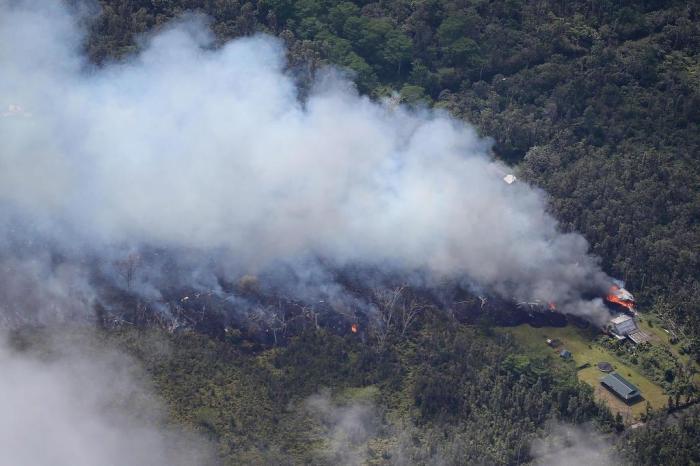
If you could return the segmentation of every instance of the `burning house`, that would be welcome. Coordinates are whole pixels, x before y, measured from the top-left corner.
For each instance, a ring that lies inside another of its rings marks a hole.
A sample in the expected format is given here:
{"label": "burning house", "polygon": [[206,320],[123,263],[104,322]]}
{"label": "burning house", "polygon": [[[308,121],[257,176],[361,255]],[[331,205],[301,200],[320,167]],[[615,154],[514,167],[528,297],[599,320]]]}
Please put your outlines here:
{"label": "burning house", "polygon": [[631,314],[636,315],[636,311],[634,310],[635,302],[635,298],[630,292],[620,285],[616,284],[612,285],[606,298],[606,301],[614,307]]}
{"label": "burning house", "polygon": [[606,298],[606,302],[614,309],[623,313],[619,313],[609,321],[606,330],[613,336],[619,340],[624,340],[628,339],[637,344],[649,341],[650,337],[645,333],[639,329],[636,320],[637,313],[634,307],[636,302],[634,296],[627,290],[623,286],[623,282],[617,282],[612,285]]}

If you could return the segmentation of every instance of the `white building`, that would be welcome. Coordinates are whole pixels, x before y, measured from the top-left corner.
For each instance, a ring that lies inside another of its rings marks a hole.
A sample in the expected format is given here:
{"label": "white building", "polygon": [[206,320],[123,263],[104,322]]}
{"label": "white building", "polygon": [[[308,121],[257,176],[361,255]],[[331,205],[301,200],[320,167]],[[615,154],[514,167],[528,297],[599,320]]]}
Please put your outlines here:
{"label": "white building", "polygon": [[636,344],[641,344],[650,340],[650,336],[638,328],[635,319],[629,315],[621,314],[610,320],[609,327],[612,334],[619,340],[629,339]]}
{"label": "white building", "polygon": [[628,315],[622,314],[610,320],[611,331],[618,336],[623,338],[632,333],[636,332],[638,329],[636,323],[632,317]]}

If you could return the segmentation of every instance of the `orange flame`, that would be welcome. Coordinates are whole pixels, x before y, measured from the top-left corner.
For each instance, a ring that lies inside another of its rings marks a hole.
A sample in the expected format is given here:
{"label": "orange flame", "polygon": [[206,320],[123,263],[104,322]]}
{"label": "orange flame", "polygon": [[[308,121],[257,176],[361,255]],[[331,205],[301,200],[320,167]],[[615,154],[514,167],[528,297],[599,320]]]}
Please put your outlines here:
{"label": "orange flame", "polygon": [[352,323],[351,326],[351,332],[353,333],[357,333],[358,331],[358,325],[356,323]]}
{"label": "orange flame", "polygon": [[548,305],[548,309],[551,311],[556,311],[556,303],[552,302],[549,302]]}
{"label": "orange flame", "polygon": [[616,296],[611,294],[606,297],[606,299],[610,302],[620,305],[627,308],[628,309],[632,309],[633,307],[633,303],[629,301],[625,301],[621,299]]}
{"label": "orange flame", "polygon": [[612,285],[610,289],[610,293],[606,297],[606,301],[620,305],[628,309],[632,310],[634,306],[634,302],[629,300],[625,300],[619,297],[616,293],[620,288],[616,285]]}

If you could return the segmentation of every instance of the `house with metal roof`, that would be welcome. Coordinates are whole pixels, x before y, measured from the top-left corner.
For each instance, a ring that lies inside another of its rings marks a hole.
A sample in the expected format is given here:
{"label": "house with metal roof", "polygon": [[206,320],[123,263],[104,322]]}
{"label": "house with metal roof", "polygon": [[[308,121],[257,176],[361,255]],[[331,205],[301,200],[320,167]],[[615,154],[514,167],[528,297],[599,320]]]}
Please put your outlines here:
{"label": "house with metal roof", "polygon": [[636,323],[632,317],[627,315],[621,314],[610,320],[611,328],[612,332],[619,336],[623,338],[628,335],[638,330]]}
{"label": "house with metal roof", "polygon": [[649,341],[651,337],[638,328],[637,324],[634,318],[628,315],[620,314],[609,321],[608,328],[611,334],[619,340],[624,340],[627,338],[636,344],[640,344]]}
{"label": "house with metal roof", "polygon": [[616,395],[625,401],[630,402],[635,400],[641,396],[638,388],[616,372],[614,372],[607,375],[601,380],[601,384]]}

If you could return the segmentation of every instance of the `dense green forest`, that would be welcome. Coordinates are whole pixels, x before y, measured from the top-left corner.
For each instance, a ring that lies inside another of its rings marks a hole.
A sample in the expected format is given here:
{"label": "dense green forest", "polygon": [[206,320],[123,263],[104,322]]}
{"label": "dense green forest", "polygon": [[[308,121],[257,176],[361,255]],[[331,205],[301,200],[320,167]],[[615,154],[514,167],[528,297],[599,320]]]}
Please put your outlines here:
{"label": "dense green forest", "polygon": [[[608,273],[625,280],[644,312],[655,312],[680,334],[682,351],[700,357],[700,27],[698,6],[692,2],[630,1],[493,1],[401,0],[341,2],[325,0],[172,0],[101,0],[103,10],[91,24],[85,50],[96,64],[125,59],[138,48],[139,37],[190,10],[206,14],[219,41],[264,31],[279,36],[288,46],[289,71],[298,78],[301,97],[318,70],[331,63],[350,71],[359,91],[376,99],[396,92],[407,105],[440,107],[477,126],[483,136],[493,137],[495,156],[517,167],[518,175],[544,189],[551,197],[551,209],[566,230],[577,230],[586,237]],[[327,386],[331,404],[366,403],[377,413],[373,433],[356,441],[364,461],[379,464],[424,464],[440,460],[450,464],[512,464],[533,461],[528,445],[552,418],[574,424],[591,422],[617,440],[620,458],[635,464],[687,464],[700,461],[696,441],[700,427],[697,412],[672,422],[659,415],[646,428],[620,434],[622,422],[594,402],[591,388],[577,382],[572,368],[553,368],[519,353],[514,341],[494,333],[485,325],[474,328],[428,312],[403,339],[397,333],[380,348],[362,343],[361,339],[311,331],[291,339],[287,346],[256,350],[194,334],[170,336],[173,350],[164,358],[148,352],[143,334],[129,331],[109,336],[139,356],[177,419],[205,434],[228,463],[274,464],[348,462],[348,452],[329,450],[323,458],[314,447],[323,444],[324,421],[305,408],[304,402]],[[316,425],[314,430],[301,430],[298,425]]]}

